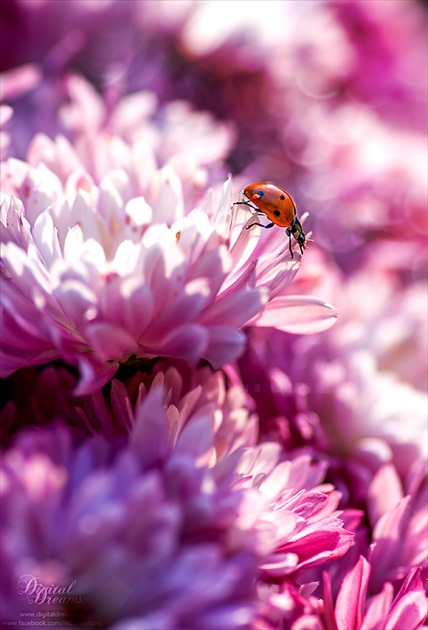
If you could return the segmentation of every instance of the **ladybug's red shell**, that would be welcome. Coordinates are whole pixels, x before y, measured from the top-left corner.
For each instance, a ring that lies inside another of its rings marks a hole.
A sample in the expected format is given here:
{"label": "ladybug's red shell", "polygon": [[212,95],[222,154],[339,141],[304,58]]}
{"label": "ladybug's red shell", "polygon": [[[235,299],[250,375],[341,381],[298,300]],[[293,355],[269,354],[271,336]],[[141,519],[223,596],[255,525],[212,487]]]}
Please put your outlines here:
{"label": "ladybug's red shell", "polygon": [[[245,229],[250,229],[257,226],[267,229],[277,226],[284,228],[289,239],[289,248],[291,259],[293,256],[291,237],[293,236],[299,247],[302,255],[307,246],[307,239],[302,226],[298,218],[295,205],[290,195],[283,189],[273,184],[265,183],[249,184],[244,190],[243,193],[247,200],[234,202],[234,205],[239,205],[248,207],[251,211],[253,215],[251,221],[246,225]],[[258,220],[262,213],[271,221],[265,225]]]}
{"label": "ladybug's red shell", "polygon": [[263,213],[269,218],[271,222],[278,226],[286,228],[290,226],[296,216],[296,207],[290,195],[283,189],[273,184],[265,183],[256,183],[247,186],[242,193]]}

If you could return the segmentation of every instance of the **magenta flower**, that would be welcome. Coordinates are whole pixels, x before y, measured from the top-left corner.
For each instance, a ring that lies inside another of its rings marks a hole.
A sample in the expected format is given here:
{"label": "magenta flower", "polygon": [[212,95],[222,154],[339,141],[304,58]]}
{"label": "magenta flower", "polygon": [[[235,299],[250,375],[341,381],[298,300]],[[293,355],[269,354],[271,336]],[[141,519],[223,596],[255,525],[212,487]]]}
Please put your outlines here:
{"label": "magenta flower", "polygon": [[[332,142],[328,162],[322,172],[314,173],[305,192],[307,196],[306,207],[310,209],[315,233],[319,244],[335,254],[336,258],[348,273],[366,264],[369,259],[375,267],[386,268],[419,276],[426,274],[426,242],[428,227],[425,206],[427,191],[424,163],[426,153],[424,140],[425,132],[399,127],[390,127],[385,120],[366,106],[347,104],[330,119],[327,114],[317,123]],[[411,154],[414,160],[408,161],[405,156]],[[340,136],[340,145],[336,147],[335,142]]]}
{"label": "magenta flower", "polygon": [[336,509],[341,496],[330,484],[322,483],[326,469],[325,462],[314,463],[306,454],[286,461],[279,461],[281,450],[275,443],[265,443],[257,447],[233,453],[225,460],[216,465],[221,480],[226,471],[236,488],[246,487],[258,490],[261,507],[253,506],[255,525],[264,542],[265,559],[260,562],[257,584],[257,618],[253,627],[259,630],[282,628],[312,628],[312,623],[318,624],[319,601],[311,595],[318,583],[306,579],[308,572],[320,570],[340,559],[347,553],[354,541],[354,532],[362,516],[361,512],[351,510],[342,512]]}
{"label": "magenta flower", "polygon": [[[353,49],[353,54],[346,80],[347,88],[352,96],[368,103],[384,117],[393,122],[399,121],[404,127],[425,129],[426,122],[421,105],[426,99],[427,80],[425,74],[421,77],[420,72],[427,62],[423,49],[427,34],[426,14],[421,3],[400,1],[392,3],[369,3],[359,0],[351,0],[346,7],[335,2],[328,2],[329,7]],[[413,111],[414,117],[408,117],[404,112]]]}
{"label": "magenta flower", "polygon": [[420,460],[415,462],[410,471],[403,490],[398,474],[391,465],[386,465],[377,472],[369,489],[369,500],[368,513],[373,529],[373,541],[369,558],[372,566],[370,581],[370,591],[379,592],[387,581],[395,584],[403,579],[408,572],[418,565],[426,575],[428,571],[428,516],[426,507],[428,502],[428,471],[427,460]]}
{"label": "magenta flower", "polygon": [[317,464],[312,463],[310,457],[304,455],[288,461],[280,461],[281,450],[277,444],[267,442],[257,447],[238,450],[216,465],[217,477],[221,480],[226,474],[226,480],[232,479],[235,487],[257,488],[262,501],[262,509],[257,526],[264,532],[267,556],[264,563],[260,567],[260,578],[266,582],[280,580],[287,576],[296,576],[303,568],[320,566],[344,555],[353,542],[354,535],[344,527],[342,512],[336,510],[341,495],[329,484],[322,484],[326,469],[324,461]]}
{"label": "magenta flower", "polygon": [[395,630],[409,629],[414,630],[421,628],[427,613],[426,599],[419,569],[415,568],[408,573],[399,591],[394,598],[393,586],[386,582],[381,593],[370,599],[366,599],[367,587],[372,567],[364,557],[360,557],[353,570],[344,578],[334,606],[331,595],[331,584],[327,573],[325,574],[324,589],[324,607],[323,618],[326,628],[333,630],[341,630],[345,628],[354,628],[358,630],[386,629]]}

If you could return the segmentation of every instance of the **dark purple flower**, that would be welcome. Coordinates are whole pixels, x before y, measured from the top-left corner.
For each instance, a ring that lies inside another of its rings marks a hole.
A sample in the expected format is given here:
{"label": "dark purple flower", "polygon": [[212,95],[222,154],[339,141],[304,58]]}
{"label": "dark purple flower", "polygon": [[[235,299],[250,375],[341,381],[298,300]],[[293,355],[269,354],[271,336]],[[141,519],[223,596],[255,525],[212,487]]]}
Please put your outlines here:
{"label": "dark purple flower", "polygon": [[[202,421],[207,427],[208,418],[191,419],[173,444],[162,387],[153,387],[141,405],[128,441],[106,441],[98,435],[89,440],[62,425],[22,433],[4,455],[2,528],[3,605],[5,619],[15,619],[18,611],[34,609],[33,575],[40,588],[53,584],[71,588],[73,597],[55,603],[68,619],[85,623],[97,619],[112,627],[188,628],[247,627],[257,614],[256,584],[297,574],[302,567],[321,565],[344,554],[352,542],[353,534],[343,528],[341,513],[336,510],[338,496],[330,486],[321,483],[326,468],[321,464],[313,465],[307,457],[279,463],[280,450],[273,444],[238,449],[220,459],[211,467],[206,466],[213,445],[198,428]],[[48,600],[38,610],[49,611]]]}
{"label": "dark purple flower", "polygon": [[[112,448],[99,437],[76,447],[72,446],[70,432],[63,427],[24,434],[4,456],[2,507],[2,620],[18,620],[21,612],[53,612],[64,617],[69,624],[99,622],[109,627],[186,628],[247,628],[253,615],[257,561],[256,534],[236,514],[245,512],[246,492],[218,486],[211,471],[196,464],[193,454],[181,448],[169,457],[166,436],[150,434],[154,422],[148,402],[144,425],[139,425],[129,449]],[[55,601],[47,597],[46,589],[52,586],[69,590],[62,599]]]}
{"label": "dark purple flower", "polygon": [[[255,445],[258,427],[256,415],[251,412],[251,400],[239,383],[231,385],[223,371],[215,372],[207,366],[191,369],[184,361],[161,360],[153,362],[137,362],[128,366],[129,375],[118,373],[123,380],[113,379],[104,389],[78,398],[73,393],[78,379],[64,367],[49,366],[40,371],[33,368],[21,369],[11,375],[5,385],[9,386],[9,400],[0,414],[2,442],[8,444],[13,434],[24,427],[48,425],[57,419],[65,419],[68,424],[91,434],[98,433],[109,439],[127,437],[144,411],[145,400],[152,390],[161,387],[164,392],[158,414],[167,414],[169,443],[173,447],[181,440],[194,441],[196,449],[206,445],[208,450],[204,455],[211,465],[239,447]],[[17,393],[24,390],[27,396],[21,398]]]}

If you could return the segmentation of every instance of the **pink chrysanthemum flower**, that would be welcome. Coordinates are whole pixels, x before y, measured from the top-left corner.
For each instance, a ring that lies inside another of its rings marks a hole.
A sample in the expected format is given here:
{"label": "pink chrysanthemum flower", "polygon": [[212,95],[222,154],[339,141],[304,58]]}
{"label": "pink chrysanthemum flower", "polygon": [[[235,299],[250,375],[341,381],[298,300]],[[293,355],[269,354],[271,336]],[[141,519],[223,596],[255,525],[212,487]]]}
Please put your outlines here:
{"label": "pink chrysanthemum flower", "polygon": [[[245,230],[245,224],[252,217],[243,211],[231,212],[232,202],[230,183],[226,184],[219,201],[201,200],[198,207],[187,208],[183,199],[181,180],[169,165],[152,173],[151,181],[139,187],[151,191],[148,202],[144,195],[132,196],[132,176],[123,168],[110,172],[97,184],[82,168],[71,172],[63,183],[43,162],[34,168],[23,162],[12,160],[3,169],[4,187],[14,195],[5,195],[2,204],[2,316],[3,320],[2,375],[6,376],[19,367],[42,364],[59,358],[78,366],[81,377],[76,393],[80,395],[94,390],[106,383],[129,357],[169,356],[194,361],[203,358],[217,367],[235,359],[243,351],[245,336],[240,329],[246,324],[278,327],[295,332],[313,332],[330,326],[335,320],[335,309],[317,298],[281,296],[282,291],[297,272],[299,256],[291,261],[281,231],[259,243],[259,228]],[[144,150],[144,140],[136,144]]]}
{"label": "pink chrysanthemum flower", "polygon": [[126,195],[126,201],[142,194],[150,204],[156,200],[162,178],[158,170],[167,164],[179,177],[183,202],[186,206],[197,204],[208,183],[224,180],[227,174],[224,165],[224,161],[231,149],[235,136],[232,124],[216,120],[208,111],[196,111],[187,100],[173,101],[161,107],[154,93],[146,91],[127,95],[110,105],[84,78],[77,75],[67,75],[62,81],[64,101],[59,109],[56,132],[52,138],[44,133],[36,133],[25,152],[28,163],[35,167],[41,164],[48,166],[65,184],[75,170],[83,169],[97,184],[114,171],[123,170],[127,175],[126,188],[122,186],[121,193]]}

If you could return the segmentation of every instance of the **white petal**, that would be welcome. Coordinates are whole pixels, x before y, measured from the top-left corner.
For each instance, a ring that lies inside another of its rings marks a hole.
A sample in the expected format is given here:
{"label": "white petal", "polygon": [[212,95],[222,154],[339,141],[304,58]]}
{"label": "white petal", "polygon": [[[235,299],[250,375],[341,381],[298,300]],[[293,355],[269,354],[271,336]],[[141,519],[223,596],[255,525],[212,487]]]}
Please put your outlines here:
{"label": "white petal", "polygon": [[62,258],[62,254],[60,249],[57,230],[54,226],[52,217],[48,211],[46,210],[37,217],[32,233],[34,240],[43,259],[43,260],[48,268],[55,259]]}

